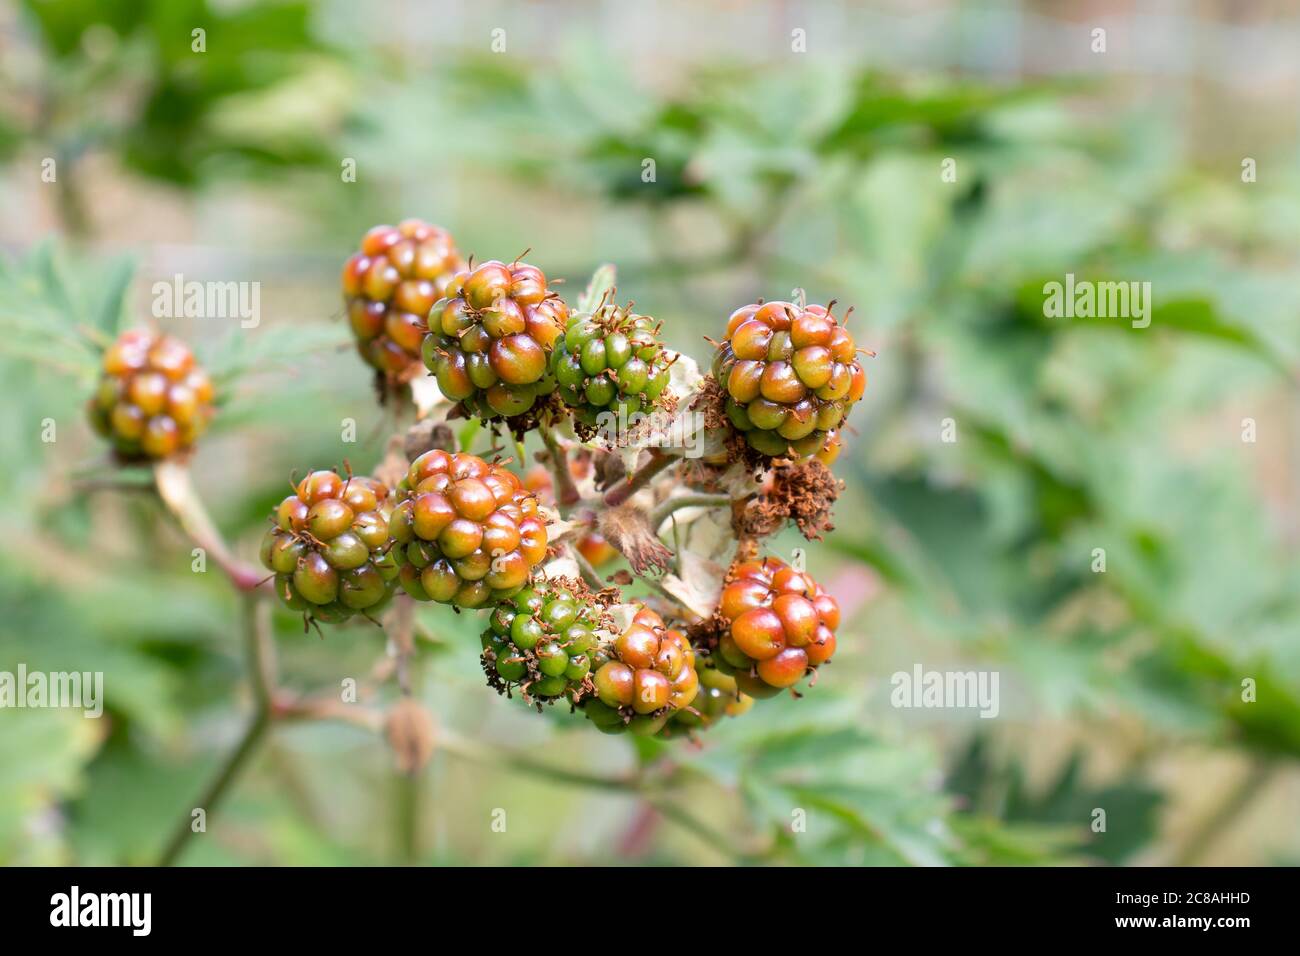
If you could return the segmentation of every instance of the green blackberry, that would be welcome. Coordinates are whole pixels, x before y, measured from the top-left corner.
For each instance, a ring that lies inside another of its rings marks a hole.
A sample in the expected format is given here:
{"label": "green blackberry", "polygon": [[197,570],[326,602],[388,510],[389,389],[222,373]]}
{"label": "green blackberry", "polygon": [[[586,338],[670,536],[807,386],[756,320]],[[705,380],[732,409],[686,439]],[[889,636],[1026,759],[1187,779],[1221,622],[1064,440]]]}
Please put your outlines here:
{"label": "green blackberry", "polygon": [[612,412],[624,419],[638,412],[647,412],[660,402],[669,380],[669,369],[676,356],[664,348],[656,338],[660,327],[652,318],[606,303],[591,315],[579,314],[570,319],[564,335],[556,343],[551,365],[561,399],[572,409],[575,419],[582,425],[596,427],[603,413]]}
{"label": "green blackberry", "polygon": [[496,607],[490,616],[490,624],[481,637],[483,648],[482,662],[491,686],[508,695],[514,686],[520,689],[526,701],[552,701],[563,696],[575,704],[592,692],[592,654],[599,642],[600,611],[598,605],[581,600],[565,587],[544,583],[534,588],[527,588]]}

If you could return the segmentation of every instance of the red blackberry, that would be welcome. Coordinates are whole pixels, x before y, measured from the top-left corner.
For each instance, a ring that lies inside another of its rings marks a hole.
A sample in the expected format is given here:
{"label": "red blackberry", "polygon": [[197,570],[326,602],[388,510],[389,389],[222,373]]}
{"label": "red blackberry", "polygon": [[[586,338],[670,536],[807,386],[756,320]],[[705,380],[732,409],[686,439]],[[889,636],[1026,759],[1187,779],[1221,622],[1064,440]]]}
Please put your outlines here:
{"label": "red blackberry", "polygon": [[558,294],[548,289],[545,276],[537,267],[517,261],[509,265],[492,259],[456,276],[429,313],[428,333],[423,342],[423,358],[445,396],[460,403],[472,414],[483,419],[513,417],[527,412],[540,397],[554,391],[555,381],[548,371],[549,357],[568,317],[568,308]]}
{"label": "red blackberry", "polygon": [[360,355],[369,364],[392,377],[400,377],[419,362],[421,345],[427,329],[426,321],[430,308],[441,297],[453,276],[465,267],[448,231],[416,219],[407,219],[395,227],[384,224],[373,228],[363,238],[360,252],[349,258],[342,271],[342,287],[350,323]]}
{"label": "red blackberry", "polygon": [[758,452],[774,457],[807,457],[820,453],[828,444],[828,433],[838,428],[852,405],[861,398],[867,381],[852,337],[825,306],[770,302],[738,308],[730,317],[725,340],[718,346],[713,365],[713,376],[727,393],[726,411],[732,423]]}
{"label": "red blackberry", "polygon": [[289,608],[302,611],[314,620],[341,621],[357,612],[375,613],[393,593],[398,568],[388,552],[388,518],[392,508],[389,489],[377,479],[354,476],[343,478],[333,471],[314,471],[298,482],[294,494],[284,499],[273,513],[273,528],[266,533],[261,550],[261,562],[276,574],[275,591]]}
{"label": "red blackberry", "polygon": [[100,381],[95,396],[87,404],[87,415],[94,430],[111,441],[118,456],[125,460],[160,459],[189,450],[213,418],[213,386],[207,374],[195,364],[194,355],[184,343],[173,337],[139,329],[124,332],[104,354]]}
{"label": "red blackberry", "polygon": [[534,495],[523,488],[518,478],[501,465],[491,464],[473,455],[433,449],[416,458],[398,489],[403,500],[393,508],[388,530],[393,543],[392,555],[400,567],[400,583],[415,599],[475,608],[511,597],[524,588],[547,555],[547,532]]}
{"label": "red blackberry", "polygon": [[835,651],[839,612],[838,604],[808,573],[794,570],[778,559],[768,558],[736,565],[722,593],[718,613],[729,626],[720,637],[714,658],[718,666],[733,673],[740,689],[756,697],[767,697],[798,682],[805,674],[829,660]]}

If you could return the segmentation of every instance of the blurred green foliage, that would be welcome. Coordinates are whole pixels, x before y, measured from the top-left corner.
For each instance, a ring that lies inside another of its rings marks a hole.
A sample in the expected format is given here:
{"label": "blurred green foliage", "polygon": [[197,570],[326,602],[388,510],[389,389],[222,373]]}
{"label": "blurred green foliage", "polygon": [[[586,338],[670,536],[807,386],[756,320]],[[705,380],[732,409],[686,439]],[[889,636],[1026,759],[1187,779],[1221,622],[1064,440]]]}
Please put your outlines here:
{"label": "blurred green foliage", "polygon": [[[254,335],[192,327],[204,359],[228,372],[223,427],[199,453],[200,482],[224,530],[248,555],[290,469],[341,463],[334,421],[356,417],[363,439],[345,452],[360,469],[380,458],[390,412],[375,408],[337,316],[334,267],[370,223],[432,214],[482,258],[522,251],[577,287],[600,261],[618,262],[621,286],[689,353],[739,304],[804,288],[812,300],[851,303],[857,341],[880,351],[837,473],[847,482],[834,535],[808,549],[811,567],[861,606],[874,579],[882,590],[846,622],[836,663],[804,698],[771,700],[711,731],[701,745],[600,739],[565,713],[537,717],[479,687],[474,619],[423,607],[418,693],[438,718],[442,747],[420,783],[414,858],[425,862],[580,863],[1034,864],[1177,857],[1160,825],[1169,794],[1155,767],[1172,752],[1240,753],[1252,767],[1293,767],[1300,751],[1300,569],[1277,514],[1295,518],[1295,465],[1266,452],[1294,422],[1300,337],[1294,220],[1300,193],[1194,168],[1159,113],[1123,111],[1096,85],[1043,83],[994,88],[965,80],[887,76],[833,62],[693,67],[653,90],[584,37],[570,37],[553,60],[457,53],[389,70],[322,37],[304,4],[30,2],[27,21],[57,82],[60,124],[18,136],[112,151],[124,169],[190,188],[231,172],[331,166],[352,155],[369,174],[340,190],[334,174],[295,184],[281,202],[304,221],[303,248],[326,258],[307,293],[316,322],[269,320]],[[0,552],[0,661],[107,673],[109,719],[98,723],[51,711],[0,714],[0,858],[10,862],[147,863],[235,733],[245,710],[236,602],[216,576],[190,573],[188,546],[146,495],[80,490],[70,482],[105,467],[77,420],[99,337],[132,318],[129,264],[40,244],[0,272],[5,382],[3,531],[24,546]],[[412,854],[402,787],[372,733],[315,723],[280,730],[188,862],[372,863]],[[1001,718],[931,721],[889,707],[889,674],[916,663],[1002,673]],[[364,624],[309,637],[289,615],[276,618],[286,686],[305,691],[369,673],[384,638]],[[1043,317],[1042,284],[1065,276],[1152,282],[1152,326]],[[303,123],[298,101],[248,98],[319,78],[322,68],[347,77],[352,111],[335,128]],[[134,111],[104,130],[95,101],[130,86]],[[1279,822],[1268,862],[1296,861],[1300,845],[1294,819]],[[210,22],[207,60],[188,56],[190,25]],[[1062,734],[1035,774],[1025,743]],[[88,32],[116,38],[107,59],[87,54]],[[510,807],[508,838],[489,831],[489,812]],[[60,441],[43,445],[36,422],[55,419]],[[1089,831],[1094,807],[1108,809],[1108,832]],[[1123,770],[1090,770],[1090,759],[1119,756]],[[1257,420],[1259,443],[1241,441],[1241,418]],[[772,543],[781,554],[803,543],[788,533]]]}

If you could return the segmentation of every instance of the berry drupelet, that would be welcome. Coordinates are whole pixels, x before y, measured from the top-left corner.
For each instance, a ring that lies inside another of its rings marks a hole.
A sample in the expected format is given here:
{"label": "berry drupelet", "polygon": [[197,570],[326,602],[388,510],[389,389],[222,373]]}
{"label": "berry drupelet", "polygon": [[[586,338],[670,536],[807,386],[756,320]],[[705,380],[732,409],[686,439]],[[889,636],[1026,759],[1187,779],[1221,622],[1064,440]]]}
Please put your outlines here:
{"label": "berry drupelet", "polygon": [[177,338],[138,329],[125,332],[104,353],[100,380],[95,396],[87,404],[88,419],[96,432],[110,440],[118,456],[124,460],[159,460],[190,449],[207,427],[213,415],[214,388],[207,374],[197,365],[190,349]]}

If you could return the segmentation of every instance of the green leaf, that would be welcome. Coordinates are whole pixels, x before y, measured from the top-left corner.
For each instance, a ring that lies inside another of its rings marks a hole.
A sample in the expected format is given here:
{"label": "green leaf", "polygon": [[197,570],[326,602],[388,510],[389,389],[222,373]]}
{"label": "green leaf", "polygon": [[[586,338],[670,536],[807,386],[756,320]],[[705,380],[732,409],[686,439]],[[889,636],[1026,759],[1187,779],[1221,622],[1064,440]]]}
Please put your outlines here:
{"label": "green leaf", "polygon": [[612,296],[616,281],[616,267],[612,264],[604,264],[594,272],[584,292],[579,298],[575,307],[575,312],[589,314],[594,313],[606,296]]}

